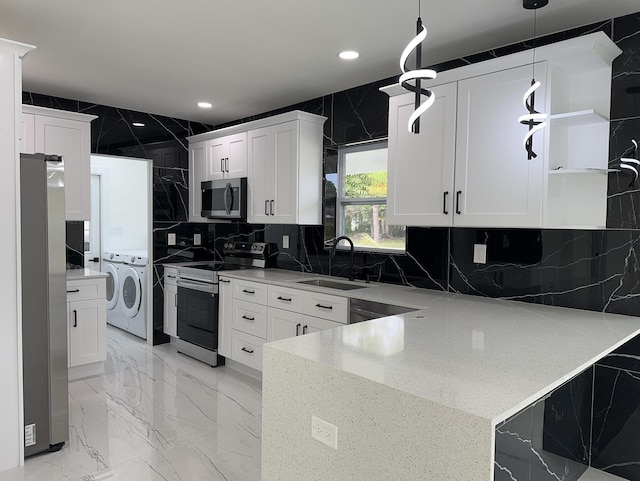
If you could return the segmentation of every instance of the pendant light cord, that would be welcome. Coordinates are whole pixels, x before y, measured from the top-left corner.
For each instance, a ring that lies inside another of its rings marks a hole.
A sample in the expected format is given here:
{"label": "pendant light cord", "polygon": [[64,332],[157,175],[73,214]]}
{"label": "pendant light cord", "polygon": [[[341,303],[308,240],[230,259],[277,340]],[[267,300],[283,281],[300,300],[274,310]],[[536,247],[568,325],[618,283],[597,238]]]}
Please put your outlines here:
{"label": "pendant light cord", "polygon": [[537,19],[537,9],[535,9],[534,12],[533,36],[533,53],[532,74],[532,78],[535,78],[535,67],[536,55],[535,57],[536,51],[536,41]]}

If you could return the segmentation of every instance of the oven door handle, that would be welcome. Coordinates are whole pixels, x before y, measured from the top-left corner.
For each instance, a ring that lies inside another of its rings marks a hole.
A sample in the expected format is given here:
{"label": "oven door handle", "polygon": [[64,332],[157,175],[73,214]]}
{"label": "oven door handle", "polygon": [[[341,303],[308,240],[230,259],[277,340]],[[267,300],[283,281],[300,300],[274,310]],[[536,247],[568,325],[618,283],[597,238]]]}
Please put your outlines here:
{"label": "oven door handle", "polygon": [[191,289],[212,294],[216,294],[214,285],[210,284],[191,282],[181,279],[177,279],[177,286],[189,289]]}

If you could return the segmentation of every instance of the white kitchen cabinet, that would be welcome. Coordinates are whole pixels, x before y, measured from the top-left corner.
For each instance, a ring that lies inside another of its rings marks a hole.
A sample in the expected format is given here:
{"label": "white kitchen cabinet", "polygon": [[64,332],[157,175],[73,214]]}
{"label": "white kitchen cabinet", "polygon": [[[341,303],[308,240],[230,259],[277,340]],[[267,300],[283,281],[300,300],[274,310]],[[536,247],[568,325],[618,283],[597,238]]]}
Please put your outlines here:
{"label": "white kitchen cabinet", "polygon": [[31,126],[31,117],[24,117],[23,130],[24,148],[28,149],[33,137],[33,152],[60,155],[64,156],[66,220],[90,220],[91,215],[90,202],[90,168],[91,128],[90,123],[96,116],[23,105],[22,110],[24,115],[33,115],[33,135],[30,130]]}
{"label": "white kitchen cabinet", "polygon": [[412,108],[413,96],[397,85],[382,88],[390,96],[389,131],[388,223],[419,226],[605,228],[606,211],[611,65],[613,60],[622,51],[604,34],[600,32],[538,48],[536,54],[535,78],[543,84],[536,92],[535,110],[549,114],[547,127],[534,135],[533,148],[538,157],[529,160],[522,141],[529,127],[519,124],[518,117],[524,114],[523,97],[534,76],[530,52],[523,52],[443,72],[434,81],[423,83],[423,87],[432,89],[436,97],[435,103],[421,118],[421,134],[408,134],[406,123]]}
{"label": "white kitchen cabinet", "polygon": [[248,211],[246,220],[250,223],[260,223],[318,225],[322,224],[322,184],[323,128],[325,117],[299,111],[294,111],[189,137],[188,136],[190,155],[189,183],[190,193],[190,222],[210,222],[201,216],[200,182],[209,180],[229,178],[247,177],[248,188],[247,199]]}
{"label": "white kitchen cabinet", "polygon": [[164,266],[164,311],[163,330],[165,334],[174,337],[178,337],[177,332],[177,268]]}
{"label": "white kitchen cabinet", "polygon": [[213,139],[207,141],[207,154],[208,176],[207,180],[212,180],[232,178],[239,178],[247,176],[247,135],[245,131],[240,133]]}
{"label": "white kitchen cabinet", "polygon": [[190,181],[189,190],[189,222],[210,222],[210,220],[201,216],[202,204],[201,182],[206,181],[208,176],[206,158],[206,141],[189,142],[189,177]]}
{"label": "white kitchen cabinet", "polygon": [[387,201],[386,220],[389,225],[432,226],[451,226],[453,215],[453,190],[455,151],[456,107],[457,85],[452,83],[433,88],[434,103],[428,111],[420,120],[420,134],[414,134],[408,131],[407,122],[414,109],[414,95],[410,93],[389,98],[389,123]]}
{"label": "white kitchen cabinet", "polygon": [[231,359],[232,357],[232,341],[233,319],[233,284],[235,280],[221,276],[219,278],[219,304],[218,311],[219,315],[218,322],[218,354]]}
{"label": "white kitchen cabinet", "polygon": [[247,215],[249,223],[294,224],[322,224],[322,123],[315,120],[300,119],[249,131],[248,136],[248,162],[249,174],[248,211]]}
{"label": "white kitchen cabinet", "polygon": [[339,327],[345,325],[342,323],[328,320],[306,315],[298,312],[294,312],[270,307],[268,311],[268,323],[269,329],[267,335],[267,342],[294,337],[323,330]]}
{"label": "white kitchen cabinet", "polygon": [[[106,281],[104,277],[67,281],[68,341],[68,360],[69,368],[88,367],[97,368],[98,372],[102,368],[102,364],[106,357]],[[77,378],[70,369],[69,379]],[[88,375],[89,371],[83,369],[78,371]]]}
{"label": "white kitchen cabinet", "polygon": [[[534,135],[533,149],[537,155],[535,159],[527,160],[527,154],[523,146],[523,140],[528,128],[517,121],[523,109],[522,100],[523,94],[530,86],[532,75],[532,67],[528,65],[463,80],[458,83],[458,97],[455,170],[455,188],[453,193],[454,225],[472,227],[523,227],[542,226],[542,199],[544,175],[546,167],[545,129]],[[546,106],[546,81],[536,92],[537,109],[544,110]],[[540,79],[546,79],[546,63],[536,65],[536,76]]]}
{"label": "white kitchen cabinet", "polygon": [[31,154],[35,153],[35,116],[36,115],[22,112],[22,127],[21,148],[20,153],[26,153]]}

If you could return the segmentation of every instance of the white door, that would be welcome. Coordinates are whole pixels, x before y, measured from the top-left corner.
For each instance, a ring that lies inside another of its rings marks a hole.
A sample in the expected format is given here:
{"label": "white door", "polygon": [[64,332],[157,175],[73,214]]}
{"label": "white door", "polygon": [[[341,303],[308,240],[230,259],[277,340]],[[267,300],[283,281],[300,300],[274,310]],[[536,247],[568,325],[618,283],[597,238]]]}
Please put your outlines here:
{"label": "white door", "polygon": [[91,219],[88,221],[84,221],[84,233],[85,251],[84,255],[85,263],[85,267],[97,271],[101,271],[101,175],[91,174],[90,181],[90,185]]}
{"label": "white door", "polygon": [[296,224],[296,220],[297,204],[296,206],[298,180],[297,175],[298,143],[299,136],[298,131],[299,125],[297,121],[293,121],[278,125],[274,129],[274,138],[275,142],[274,149],[275,160],[273,164],[273,191],[270,201],[270,223]]}
{"label": "white door", "polygon": [[387,202],[386,217],[388,225],[433,226],[451,226],[453,215],[453,182],[455,155],[456,106],[457,84],[453,83],[432,88],[435,102],[420,119],[420,134],[409,133],[407,123],[414,110],[414,95],[410,93],[390,98],[389,107],[388,176],[387,183]]}
{"label": "white door", "polygon": [[294,337],[302,334],[303,326],[303,315],[299,313],[273,308],[269,308],[268,313],[268,324],[267,342]]}
{"label": "white door", "polygon": [[213,139],[206,142],[207,144],[207,159],[208,169],[207,178],[202,180],[217,180],[226,178],[226,163],[225,159],[228,155],[228,144],[225,137]]}
{"label": "white door", "polygon": [[85,301],[76,301],[68,303],[69,314],[69,367],[71,367],[105,360],[106,333],[105,312],[105,303],[98,300],[87,300]]}
{"label": "white door", "polygon": [[253,223],[271,223],[270,211],[273,195],[275,159],[275,134],[272,126],[260,129],[253,130],[248,133],[248,164],[249,168],[248,183],[248,222]]}
{"label": "white door", "polygon": [[90,162],[89,158],[90,152],[90,123],[37,115],[35,119],[35,151],[47,154],[60,155],[64,156],[66,220],[90,220]]}
{"label": "white door", "polygon": [[225,357],[231,358],[232,354],[232,339],[233,317],[233,288],[231,279],[219,277],[219,307],[218,311],[219,315],[218,324],[218,353]]}
{"label": "white door", "polygon": [[189,197],[189,222],[207,222],[207,219],[201,216],[202,197],[201,188],[201,182],[208,180],[207,159],[207,150],[206,141],[201,141],[190,144],[189,157],[189,176],[190,180]]}
{"label": "white door", "polygon": [[239,178],[247,176],[247,132],[243,132],[228,137],[228,153],[226,165],[226,173],[228,178]]}
{"label": "white door", "polygon": [[[543,176],[546,171],[545,158],[545,128],[534,136],[534,150],[538,157],[529,161],[522,142],[528,128],[518,122],[518,117],[525,113],[522,100],[524,94],[530,86],[532,74],[532,66],[524,66],[464,80],[458,83],[458,99],[454,207],[454,225],[476,227],[540,227],[542,220],[542,206]],[[536,91],[536,108],[540,111],[546,110],[546,63],[535,66],[537,79],[543,81],[543,87]]]}

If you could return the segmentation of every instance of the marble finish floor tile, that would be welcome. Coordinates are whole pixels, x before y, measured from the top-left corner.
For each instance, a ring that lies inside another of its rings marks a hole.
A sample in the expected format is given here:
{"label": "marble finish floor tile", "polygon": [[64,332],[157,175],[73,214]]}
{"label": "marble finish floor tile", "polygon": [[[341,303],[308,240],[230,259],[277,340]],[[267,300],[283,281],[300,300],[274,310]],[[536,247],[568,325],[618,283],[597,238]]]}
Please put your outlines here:
{"label": "marble finish floor tile", "polygon": [[175,347],[168,344],[152,347],[125,332],[108,327],[107,358],[103,375],[69,383],[70,440],[60,452],[35,456],[27,459],[24,467],[0,473],[0,481],[62,480],[66,481],[85,480],[179,481],[190,480],[259,481],[261,456],[261,384],[225,367],[213,368],[176,352]]}

